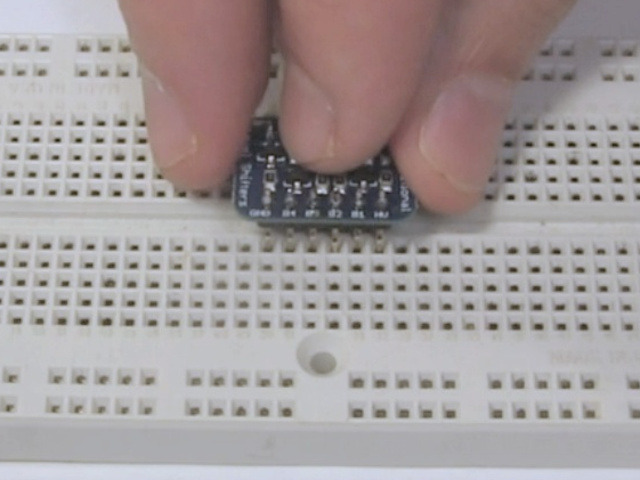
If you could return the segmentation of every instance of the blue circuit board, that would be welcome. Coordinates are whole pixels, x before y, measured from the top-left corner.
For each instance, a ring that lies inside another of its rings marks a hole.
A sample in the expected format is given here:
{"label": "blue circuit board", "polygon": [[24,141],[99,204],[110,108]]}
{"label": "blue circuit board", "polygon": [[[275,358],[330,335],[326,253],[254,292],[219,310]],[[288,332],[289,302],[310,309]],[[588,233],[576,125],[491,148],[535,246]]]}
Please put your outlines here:
{"label": "blue circuit board", "polygon": [[312,172],[302,167],[287,153],[280,139],[277,118],[262,118],[254,120],[246,147],[237,165],[233,183],[233,200],[239,213],[249,219],[264,225],[372,228],[389,226],[410,216],[416,211],[417,206],[415,198],[400,175],[388,151],[384,151],[367,161],[361,167],[341,175],[325,175]]}

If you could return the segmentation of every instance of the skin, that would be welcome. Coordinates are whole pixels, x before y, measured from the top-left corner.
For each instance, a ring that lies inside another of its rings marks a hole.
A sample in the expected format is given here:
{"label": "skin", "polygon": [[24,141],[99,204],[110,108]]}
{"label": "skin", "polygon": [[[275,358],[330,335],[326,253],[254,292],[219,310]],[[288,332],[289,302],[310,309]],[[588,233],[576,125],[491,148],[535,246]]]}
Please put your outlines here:
{"label": "skin", "polygon": [[141,60],[151,144],[156,163],[164,175],[181,188],[198,190],[214,188],[227,179],[243,144],[254,111],[267,83],[270,50],[274,38],[286,57],[286,69],[280,116],[283,138],[292,155],[313,170],[337,173],[354,167],[389,143],[400,169],[424,206],[439,213],[460,213],[480,202],[483,190],[491,174],[501,131],[516,85],[547,36],[570,10],[576,0],[276,0],[119,0],[135,49]]}

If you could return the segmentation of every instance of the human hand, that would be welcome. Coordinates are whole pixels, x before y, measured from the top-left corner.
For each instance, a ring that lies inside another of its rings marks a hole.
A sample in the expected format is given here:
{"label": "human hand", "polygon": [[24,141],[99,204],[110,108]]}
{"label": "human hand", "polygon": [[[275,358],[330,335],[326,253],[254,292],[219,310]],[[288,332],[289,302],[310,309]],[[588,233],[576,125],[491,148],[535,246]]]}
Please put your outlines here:
{"label": "human hand", "polygon": [[143,76],[150,139],[156,163],[166,177],[185,189],[207,189],[220,184],[229,176],[244,143],[252,115],[263,94],[268,76],[272,34],[276,37],[287,61],[280,119],[283,138],[292,156],[312,169],[330,173],[353,168],[388,143],[405,178],[423,205],[432,210],[447,213],[461,212],[478,203],[492,170],[499,139],[515,86],[545,38],[570,9],[576,0],[278,0],[119,0],[135,47],[146,72]]}

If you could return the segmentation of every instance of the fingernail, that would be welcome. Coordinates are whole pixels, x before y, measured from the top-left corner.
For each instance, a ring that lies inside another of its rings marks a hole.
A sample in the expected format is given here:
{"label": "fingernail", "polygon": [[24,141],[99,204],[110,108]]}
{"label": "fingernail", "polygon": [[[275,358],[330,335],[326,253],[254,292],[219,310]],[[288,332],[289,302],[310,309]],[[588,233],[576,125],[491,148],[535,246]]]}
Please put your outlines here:
{"label": "fingernail", "polygon": [[154,161],[159,169],[164,170],[174,167],[197,152],[198,148],[197,140],[187,121],[180,104],[176,100],[163,86],[159,79],[144,67],[141,71],[150,141],[154,154]]}
{"label": "fingernail", "polygon": [[327,96],[303,70],[293,63],[288,67],[287,80],[285,86],[284,111],[287,122],[287,129],[286,134],[299,160],[304,163],[311,164],[334,158],[336,154],[335,127],[335,112]]}
{"label": "fingernail", "polygon": [[497,148],[498,148],[506,116],[509,112],[513,91],[513,83],[504,78],[482,75],[463,76],[451,83],[438,97],[431,110],[420,134],[420,150],[424,159],[456,189],[465,193],[476,193],[483,190],[494,168]]}

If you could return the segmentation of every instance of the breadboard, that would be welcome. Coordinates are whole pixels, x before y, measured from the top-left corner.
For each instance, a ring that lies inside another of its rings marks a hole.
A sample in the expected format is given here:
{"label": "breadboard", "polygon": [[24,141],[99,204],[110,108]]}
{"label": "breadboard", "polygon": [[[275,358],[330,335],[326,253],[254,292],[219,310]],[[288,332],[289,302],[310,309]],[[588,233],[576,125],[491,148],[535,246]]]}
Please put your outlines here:
{"label": "breadboard", "polygon": [[[135,56],[119,26],[88,35],[78,25],[43,35],[24,29],[0,36],[0,460],[265,465],[568,467],[640,467],[640,189],[640,31],[626,20],[640,15],[637,2],[619,2],[604,14],[597,1],[586,2],[543,49],[522,85],[503,136],[498,170],[487,189],[485,204],[463,218],[444,219],[425,214],[383,235],[265,231],[239,218],[226,198],[177,192],[152,168]],[[265,113],[277,108],[277,77],[260,108]]]}

